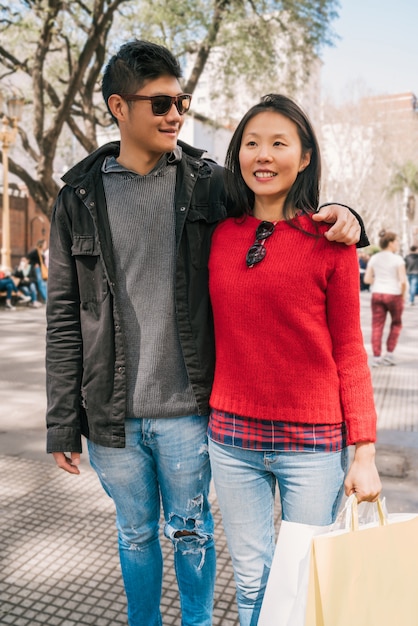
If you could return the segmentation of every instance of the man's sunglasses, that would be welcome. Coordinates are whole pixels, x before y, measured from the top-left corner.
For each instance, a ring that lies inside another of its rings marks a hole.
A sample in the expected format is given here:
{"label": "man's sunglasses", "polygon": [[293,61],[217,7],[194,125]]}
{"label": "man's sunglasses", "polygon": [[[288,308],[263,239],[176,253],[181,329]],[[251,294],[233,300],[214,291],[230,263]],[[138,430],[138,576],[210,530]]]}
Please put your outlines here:
{"label": "man's sunglasses", "polygon": [[266,221],[262,221],[259,225],[256,230],[255,241],[248,251],[246,257],[246,261],[247,267],[251,268],[255,265],[263,260],[266,254],[266,249],[264,245],[266,239],[271,236],[274,231],[275,227],[275,223],[270,222]]}
{"label": "man's sunglasses", "polygon": [[147,100],[151,101],[152,113],[157,116],[162,116],[167,114],[174,103],[179,114],[183,115],[190,109],[192,94],[182,94],[175,96],[164,95],[146,96],[131,94],[119,94],[126,102]]}

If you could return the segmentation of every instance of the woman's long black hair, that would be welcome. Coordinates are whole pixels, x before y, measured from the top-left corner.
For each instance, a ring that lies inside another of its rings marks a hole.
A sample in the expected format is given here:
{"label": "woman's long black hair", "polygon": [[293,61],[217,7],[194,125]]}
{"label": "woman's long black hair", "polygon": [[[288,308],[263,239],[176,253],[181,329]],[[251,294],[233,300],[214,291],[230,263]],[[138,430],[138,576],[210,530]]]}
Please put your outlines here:
{"label": "woman's long black hair", "polygon": [[254,202],[254,194],[248,187],[243,179],[239,162],[239,154],[241,146],[243,133],[248,122],[261,112],[271,111],[280,113],[295,123],[302,147],[302,153],[310,152],[311,156],[309,164],[297,177],[285,200],[283,211],[284,219],[290,219],[295,216],[295,211],[301,211],[306,214],[316,212],[319,202],[321,167],[320,153],[317,139],[309,118],[295,102],[286,96],[278,94],[269,94],[264,96],[259,103],[250,108],[238,125],[231,140],[227,151],[225,163],[225,185],[228,198],[228,204],[233,215],[238,216],[252,213]]}

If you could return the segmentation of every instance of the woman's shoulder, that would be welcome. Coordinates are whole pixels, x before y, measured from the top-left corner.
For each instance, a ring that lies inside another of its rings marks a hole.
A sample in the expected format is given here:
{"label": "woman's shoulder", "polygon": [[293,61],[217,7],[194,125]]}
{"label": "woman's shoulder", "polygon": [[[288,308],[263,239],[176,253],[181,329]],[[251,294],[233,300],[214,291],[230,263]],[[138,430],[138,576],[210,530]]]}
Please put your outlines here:
{"label": "woman's shoulder", "polygon": [[260,221],[249,215],[238,217],[229,217],[222,220],[217,226],[215,230],[215,234],[223,234],[237,232],[242,232],[246,230],[256,229]]}
{"label": "woman's shoulder", "polygon": [[323,236],[330,228],[332,225],[324,222],[317,222],[312,219],[312,214],[307,215],[303,214],[294,218],[294,224],[301,232],[301,234],[308,233],[311,235],[313,235],[327,247],[329,245],[334,246],[335,242],[330,242]]}
{"label": "woman's shoulder", "polygon": [[309,232],[315,234],[315,233],[322,234],[326,232],[330,228],[331,224],[329,224],[322,222],[317,222],[312,219],[312,214],[302,214],[295,217],[293,221],[298,225],[298,227],[308,231]]}

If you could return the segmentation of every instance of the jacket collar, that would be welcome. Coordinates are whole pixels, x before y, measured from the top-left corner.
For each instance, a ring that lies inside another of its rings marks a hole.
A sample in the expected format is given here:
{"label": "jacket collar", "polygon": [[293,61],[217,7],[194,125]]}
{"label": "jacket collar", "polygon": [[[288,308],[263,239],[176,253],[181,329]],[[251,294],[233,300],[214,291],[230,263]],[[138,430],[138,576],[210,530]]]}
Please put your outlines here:
{"label": "jacket collar", "polygon": [[[113,141],[105,144],[79,162],[67,172],[62,178],[65,183],[72,187],[78,187],[84,180],[86,175],[97,167],[101,168],[102,163],[107,156],[118,156],[120,151],[120,141]],[[200,160],[205,151],[189,145],[179,140],[178,144],[182,149],[183,153],[194,159]]]}

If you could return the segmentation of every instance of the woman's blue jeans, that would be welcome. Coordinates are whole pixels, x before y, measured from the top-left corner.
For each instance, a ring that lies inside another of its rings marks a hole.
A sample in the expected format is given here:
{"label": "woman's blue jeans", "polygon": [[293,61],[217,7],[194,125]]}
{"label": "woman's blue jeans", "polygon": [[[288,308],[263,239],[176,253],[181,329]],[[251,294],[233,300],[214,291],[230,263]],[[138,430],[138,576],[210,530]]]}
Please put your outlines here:
{"label": "woman's blue jeans", "polygon": [[320,525],[330,525],[335,519],[343,492],[343,482],[347,470],[348,456],[347,447],[340,452],[282,452],[278,453],[248,450],[221,445],[209,440],[210,457],[216,493],[221,512],[228,545],[232,560],[236,585],[240,626],[256,626],[273,557],[275,546],[274,506],[276,482],[279,486],[282,511],[282,519],[305,524]]}
{"label": "woman's blue jeans", "polygon": [[213,533],[214,526],[208,499],[211,475],[207,439],[207,416],[190,416],[168,419],[126,419],[126,448],[109,448],[88,442],[90,461],[107,493],[114,501],[116,508],[116,520],[121,567],[128,604],[128,620],[130,626],[161,626],[160,604],[162,584],[163,560],[159,537],[160,500],[163,508],[165,521],[164,534],[172,541],[174,549],[174,564],[179,589],[182,614],[182,626],[210,626],[212,622],[216,561]]}

